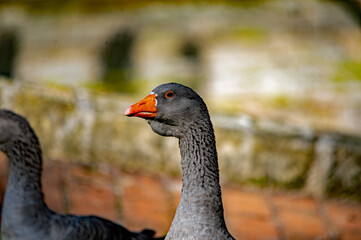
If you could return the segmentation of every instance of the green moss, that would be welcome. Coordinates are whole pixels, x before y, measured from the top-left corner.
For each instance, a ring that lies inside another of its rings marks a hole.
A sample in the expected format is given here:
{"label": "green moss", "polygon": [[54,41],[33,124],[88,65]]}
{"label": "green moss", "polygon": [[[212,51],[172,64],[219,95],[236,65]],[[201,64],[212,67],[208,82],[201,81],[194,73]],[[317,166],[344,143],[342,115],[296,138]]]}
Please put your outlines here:
{"label": "green moss", "polygon": [[64,123],[68,117],[70,115],[75,111],[75,107],[71,99],[66,97],[64,99],[62,94],[57,97],[55,93],[52,94],[51,90],[42,92],[37,92],[30,89],[23,88],[23,90],[17,94],[14,98],[14,111],[18,112],[26,116],[36,131],[38,135],[42,141],[42,147],[44,151],[44,156],[48,153],[49,149],[52,149],[52,146],[55,141],[54,138],[54,134],[48,134],[54,132],[54,129],[56,129]]}
{"label": "green moss", "polygon": [[275,184],[274,183],[271,179],[264,177],[266,178],[253,178],[249,179],[249,183],[258,187],[263,188],[269,187]]}
{"label": "green moss", "polygon": [[306,175],[301,175],[301,176],[294,179],[293,180],[283,184],[283,188],[289,190],[297,189],[301,189],[305,184],[305,182],[306,178],[305,180]]}
{"label": "green moss", "polygon": [[277,96],[272,99],[272,103],[274,107],[279,108],[288,108],[292,106],[292,102],[289,96],[281,95],[279,95]]}
{"label": "green moss", "polygon": [[342,62],[337,66],[337,70],[334,76],[334,81],[336,82],[355,81],[360,81],[361,83],[361,60],[357,60],[359,61],[348,61]]}
{"label": "green moss", "polygon": [[252,178],[246,181],[243,181],[242,184],[250,184],[260,188],[266,188],[270,187],[285,190],[294,190],[301,189],[304,185],[306,180],[302,177],[297,178],[285,183],[282,183],[268,177],[264,177],[262,178]]}
{"label": "green moss", "polygon": [[63,92],[67,92],[72,91],[72,88],[68,86],[57,82],[49,81],[47,82],[46,82],[43,84],[47,86],[45,87],[48,87],[52,89],[58,90]]}
{"label": "green moss", "polygon": [[119,82],[111,83],[98,82],[96,83],[90,83],[85,85],[85,87],[89,88],[90,90],[94,90],[100,92],[112,93],[116,92],[120,92],[133,93],[135,90],[133,86],[131,84]]}
{"label": "green moss", "polygon": [[245,43],[253,44],[257,44],[261,41],[265,40],[267,37],[266,31],[261,29],[251,28],[239,28],[231,33],[231,36],[236,38],[240,40]]}
{"label": "green moss", "polygon": [[[354,185],[350,187],[346,187],[345,184],[343,184],[341,180],[336,178],[331,178],[326,189],[326,192],[328,196],[333,197],[348,198],[356,200],[361,202],[361,191],[360,193],[361,185],[359,184],[354,184]],[[359,182],[361,178],[361,174],[358,174],[357,178],[359,178],[357,180],[353,181],[354,183]]]}
{"label": "green moss", "polygon": [[337,149],[335,152],[335,161],[329,174],[328,179],[326,191],[327,195],[334,197],[349,198],[361,201],[361,154],[355,149],[359,149],[360,143],[360,139],[350,136],[352,137],[344,138],[340,139],[343,145],[339,144]]}
{"label": "green moss", "polygon": [[[81,149],[81,142],[84,140],[82,139],[84,128],[80,123],[71,133],[71,134],[66,135],[64,141],[64,149],[66,152],[66,157],[72,159],[79,159],[82,157],[82,153],[83,149]],[[83,161],[87,161],[89,159],[82,159]]]}
{"label": "green moss", "polygon": [[156,4],[180,6],[185,5],[225,5],[233,7],[245,7],[245,8],[258,6],[270,0],[244,0],[240,1],[236,0],[216,0],[212,1],[206,0],[155,0],[151,1],[145,0],[139,0],[135,1],[129,0],[121,0],[117,1],[111,0],[69,0],[63,1],[59,0],[47,1],[38,1],[16,0],[9,1],[5,4],[0,4],[0,8],[10,6],[17,6],[25,8],[30,14],[58,14],[77,11],[89,13],[98,13],[102,11],[129,10],[145,7]]}
{"label": "green moss", "polygon": [[137,81],[115,81],[109,79],[114,79],[118,78],[118,73],[116,72],[112,72],[114,73],[109,74],[108,79],[107,81],[93,83],[89,83],[85,85],[86,88],[100,92],[113,93],[133,93],[137,92],[137,88],[138,88],[140,83]]}

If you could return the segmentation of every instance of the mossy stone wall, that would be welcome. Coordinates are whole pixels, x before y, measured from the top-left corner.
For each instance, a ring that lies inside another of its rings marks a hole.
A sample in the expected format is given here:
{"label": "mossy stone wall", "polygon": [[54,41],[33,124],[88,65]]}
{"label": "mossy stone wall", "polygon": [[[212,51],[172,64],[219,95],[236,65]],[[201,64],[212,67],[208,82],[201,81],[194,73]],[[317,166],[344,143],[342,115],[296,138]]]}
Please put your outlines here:
{"label": "mossy stone wall", "polygon": [[[54,159],[92,164],[112,163],[130,171],[163,172],[174,175],[180,175],[180,158],[177,139],[161,137],[153,132],[144,120],[137,118],[128,118],[123,115],[123,110],[137,100],[123,95],[112,95],[95,93],[85,89],[67,89],[21,82],[10,83],[0,80],[0,107],[10,109],[25,116],[36,130],[42,146],[45,159]],[[318,196],[346,196],[361,200],[361,138],[344,134],[319,132],[315,129],[295,127],[265,119],[256,119],[249,116],[229,116],[212,114],[212,119],[214,124],[222,179],[229,181],[266,187],[270,186],[285,189],[301,189]]]}

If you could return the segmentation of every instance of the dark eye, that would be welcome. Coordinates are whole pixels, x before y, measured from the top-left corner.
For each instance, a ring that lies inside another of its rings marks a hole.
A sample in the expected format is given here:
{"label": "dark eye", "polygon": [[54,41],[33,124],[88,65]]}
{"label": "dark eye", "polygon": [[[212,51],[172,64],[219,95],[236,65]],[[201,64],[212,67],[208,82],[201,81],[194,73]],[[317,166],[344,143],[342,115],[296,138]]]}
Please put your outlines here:
{"label": "dark eye", "polygon": [[175,93],[172,91],[168,91],[165,95],[166,98],[171,98],[175,96]]}

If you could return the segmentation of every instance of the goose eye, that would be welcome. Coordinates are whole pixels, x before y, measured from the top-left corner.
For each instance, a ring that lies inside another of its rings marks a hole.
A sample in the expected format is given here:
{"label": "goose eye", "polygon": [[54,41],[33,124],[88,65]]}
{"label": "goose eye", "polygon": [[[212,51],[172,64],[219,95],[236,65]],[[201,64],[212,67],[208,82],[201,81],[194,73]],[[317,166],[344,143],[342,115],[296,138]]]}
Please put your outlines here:
{"label": "goose eye", "polygon": [[175,93],[172,91],[168,91],[165,95],[166,98],[170,98],[174,97]]}

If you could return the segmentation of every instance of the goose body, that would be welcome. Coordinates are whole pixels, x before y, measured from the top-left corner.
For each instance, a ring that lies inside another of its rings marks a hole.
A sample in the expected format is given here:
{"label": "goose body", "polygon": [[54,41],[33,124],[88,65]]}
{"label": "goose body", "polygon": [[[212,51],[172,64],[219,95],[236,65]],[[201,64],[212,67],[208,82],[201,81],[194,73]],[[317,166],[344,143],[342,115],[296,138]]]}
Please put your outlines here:
{"label": "goose body", "polygon": [[174,83],[167,83],[159,86],[153,90],[149,96],[128,108],[124,115],[145,118],[153,130],[155,132],[163,136],[171,136],[179,138],[179,144],[181,157],[182,175],[182,189],[180,201],[174,218],[171,226],[167,234],[166,239],[176,239],[219,240],[234,239],[228,231],[225,223],[221,195],[221,189],[219,183],[219,172],[215,138],[213,128],[206,105],[200,96],[191,89],[182,85]]}
{"label": "goose body", "polygon": [[77,216],[73,215],[59,214],[49,209],[43,199],[43,194],[41,184],[42,162],[42,155],[37,136],[29,124],[26,119],[10,111],[4,110],[0,110],[0,150],[6,154],[9,160],[9,172],[8,181],[3,204],[1,232],[1,240],[38,240],[42,239],[53,240],[110,240],[115,239],[130,240],[143,239],[141,240],[153,239],[154,232],[150,230],[145,230],[139,233],[130,231],[125,228],[110,221],[96,216]]}

